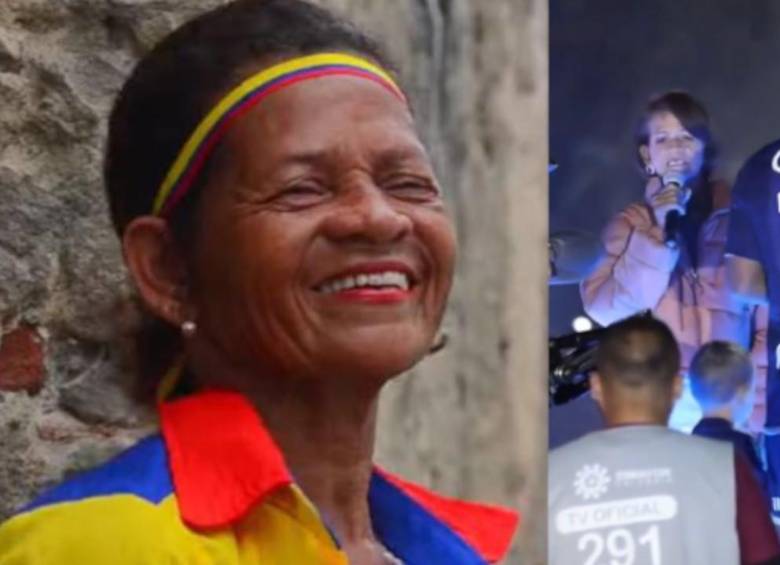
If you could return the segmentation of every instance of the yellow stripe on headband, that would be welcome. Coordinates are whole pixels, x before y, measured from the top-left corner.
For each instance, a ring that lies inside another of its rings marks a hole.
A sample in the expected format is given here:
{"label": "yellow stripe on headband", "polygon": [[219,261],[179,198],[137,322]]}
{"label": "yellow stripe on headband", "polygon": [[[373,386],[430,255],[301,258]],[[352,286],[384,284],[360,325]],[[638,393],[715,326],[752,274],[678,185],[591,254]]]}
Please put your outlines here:
{"label": "yellow stripe on headband", "polygon": [[153,212],[156,216],[162,213],[168,200],[173,194],[175,188],[186,174],[193,160],[220,121],[247,96],[269,84],[288,75],[320,67],[343,66],[373,74],[394,91],[401,99],[405,100],[403,93],[391,76],[380,67],[360,57],[342,53],[322,53],[291,59],[268,68],[247,79],[221,99],[198,125],[181,150],[165,177],[154,199]]}

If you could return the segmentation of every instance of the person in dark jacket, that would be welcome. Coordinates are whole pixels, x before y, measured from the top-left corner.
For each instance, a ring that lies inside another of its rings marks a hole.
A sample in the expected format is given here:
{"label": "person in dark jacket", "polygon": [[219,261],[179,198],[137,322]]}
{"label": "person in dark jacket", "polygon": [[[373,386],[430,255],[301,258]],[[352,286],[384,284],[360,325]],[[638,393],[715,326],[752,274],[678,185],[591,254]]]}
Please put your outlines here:
{"label": "person in dark jacket", "polygon": [[737,428],[744,428],[754,405],[754,372],[750,354],[737,344],[725,341],[713,341],[703,346],[693,358],[689,375],[692,393],[702,409],[703,417],[693,429],[693,434],[731,442],[737,450],[743,453],[753,468],[757,478],[766,491],[767,484],[765,471],[758,455],[752,437]]}

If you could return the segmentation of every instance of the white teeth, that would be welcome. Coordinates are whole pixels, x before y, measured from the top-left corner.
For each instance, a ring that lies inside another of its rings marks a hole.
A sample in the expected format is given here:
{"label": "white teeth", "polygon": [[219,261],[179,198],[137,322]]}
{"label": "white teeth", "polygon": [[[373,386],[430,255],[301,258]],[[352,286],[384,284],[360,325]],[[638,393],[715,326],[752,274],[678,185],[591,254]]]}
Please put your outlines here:
{"label": "white teeth", "polygon": [[319,290],[326,294],[339,292],[343,290],[347,290],[358,287],[396,287],[404,290],[408,290],[410,286],[409,280],[406,274],[396,271],[388,271],[383,273],[361,274],[354,276],[347,276],[327,283],[321,286]]}

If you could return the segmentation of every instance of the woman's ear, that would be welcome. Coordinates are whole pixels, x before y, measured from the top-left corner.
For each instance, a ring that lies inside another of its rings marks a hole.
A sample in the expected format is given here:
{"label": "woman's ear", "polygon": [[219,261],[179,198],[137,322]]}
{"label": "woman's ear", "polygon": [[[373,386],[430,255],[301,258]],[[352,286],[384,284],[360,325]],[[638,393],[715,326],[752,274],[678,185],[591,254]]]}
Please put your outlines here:
{"label": "woman's ear", "polygon": [[191,306],[187,304],[187,275],[186,262],[174,240],[167,222],[164,219],[152,216],[143,216],[134,219],[125,228],[122,239],[125,262],[146,308],[154,315],[178,327],[184,321],[192,318]]}

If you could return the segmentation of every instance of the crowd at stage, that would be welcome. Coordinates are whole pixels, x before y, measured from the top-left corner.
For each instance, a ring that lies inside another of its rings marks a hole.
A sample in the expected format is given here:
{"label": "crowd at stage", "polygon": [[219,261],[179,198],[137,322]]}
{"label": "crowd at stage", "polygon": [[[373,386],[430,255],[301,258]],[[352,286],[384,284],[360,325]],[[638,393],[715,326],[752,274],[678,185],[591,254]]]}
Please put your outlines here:
{"label": "crowd at stage", "polygon": [[[552,451],[549,463],[549,509],[550,563],[602,562],[663,563],[780,563],[776,529],[780,524],[780,389],[776,352],[780,341],[780,175],[780,139],[757,151],[742,167],[732,187],[718,175],[718,147],[705,106],[687,92],[673,91],[653,98],[644,110],[635,136],[637,164],[644,181],[644,199],[619,212],[602,231],[603,254],[580,286],[583,308],[592,319],[609,329],[599,345],[595,370],[590,376],[590,390],[604,417],[606,427]],[[635,316],[649,309],[654,318]]]}

